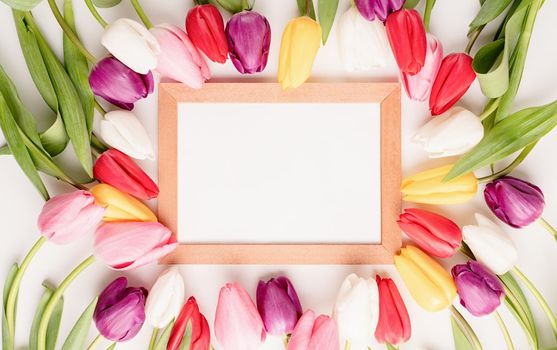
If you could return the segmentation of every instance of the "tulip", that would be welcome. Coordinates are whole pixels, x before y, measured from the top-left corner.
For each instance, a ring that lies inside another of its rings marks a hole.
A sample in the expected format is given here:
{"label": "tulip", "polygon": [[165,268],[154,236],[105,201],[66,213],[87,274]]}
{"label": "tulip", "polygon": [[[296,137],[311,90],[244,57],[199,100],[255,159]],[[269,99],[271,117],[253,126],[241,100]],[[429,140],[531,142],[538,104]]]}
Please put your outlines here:
{"label": "tulip", "polygon": [[137,159],[154,159],[154,151],[149,137],[145,129],[134,114],[128,111],[118,110],[106,113],[104,117],[100,122],[100,132],[98,136],[108,145],[119,150],[131,157]]}
{"label": "tulip", "polygon": [[157,279],[153,286],[147,299],[145,308],[146,318],[149,324],[156,328],[163,328],[169,324],[178,314],[183,303],[185,291],[184,288],[184,281],[178,268],[174,267],[162,273]]}
{"label": "tulip", "polygon": [[464,154],[478,144],[482,139],[484,135],[484,128],[480,119],[473,113],[461,107],[454,107],[432,119],[418,130],[419,131],[413,136],[413,141],[422,145],[431,158],[447,157]]}
{"label": "tulip", "polygon": [[456,204],[465,202],[473,198],[477,190],[478,181],[472,172],[448,181],[443,181],[445,177],[453,166],[453,164],[422,172],[404,179],[401,185],[401,191],[403,194],[403,200],[411,202],[431,204]]}
{"label": "tulip", "polygon": [[439,39],[438,39],[430,33],[426,34],[427,41],[426,54],[424,64],[421,70],[417,73],[413,75],[402,72],[401,74],[401,78],[407,94],[410,99],[418,101],[425,101],[429,95],[442,61],[443,55],[442,45]]}
{"label": "tulip", "polygon": [[78,190],[53,197],[45,203],[38,218],[38,225],[40,233],[50,241],[56,244],[66,244],[71,242],[94,231],[100,223],[103,217],[104,209],[95,203],[95,199],[92,194],[86,191]]}
{"label": "tulip", "polygon": [[381,22],[385,22],[389,14],[402,8],[405,1],[403,0],[355,0],[354,3],[359,12],[366,20],[370,21],[374,21],[377,17]]}
{"label": "tulip", "polygon": [[403,231],[423,250],[429,254],[441,258],[447,258],[453,256],[457,251],[460,246],[462,239],[461,229],[452,221],[442,216],[426,210],[415,208],[407,208],[404,213],[400,215],[398,222],[399,227]]}
{"label": "tulip", "polygon": [[335,320],[325,315],[321,315],[316,318],[314,312],[309,310],[302,315],[291,336],[286,350],[338,350],[340,346],[338,328]]}
{"label": "tulip", "polygon": [[168,228],[159,223],[153,222],[114,222],[112,223],[105,223],[98,228],[96,233],[94,244],[94,252],[97,257],[107,265],[113,269],[118,270],[128,270],[140,267],[156,261],[165,256],[175,249],[178,244]]}
{"label": "tulip", "polygon": [[451,272],[457,287],[458,294],[460,298],[460,302],[473,316],[482,316],[490,314],[498,308],[504,295],[504,289],[499,279],[476,261],[471,260],[466,264],[462,264],[456,265],[452,268]]}
{"label": "tulip", "polygon": [[211,75],[208,67],[198,50],[184,31],[175,25],[169,25],[163,24],[152,28],[151,31],[161,45],[161,53],[158,58],[158,63],[156,69],[160,74],[163,77],[178,81],[194,89],[198,89],[202,87],[204,82],[210,79]]}
{"label": "tulip", "polygon": [[128,110],[132,110],[136,101],[146,97],[154,91],[154,82],[152,72],[143,75],[135,72],[117,59],[111,56],[108,56],[99,61],[92,70],[89,77],[89,83],[94,94],[119,107]]}
{"label": "tulip", "polygon": [[259,349],[265,340],[266,336],[265,328],[262,320],[253,302],[247,292],[236,283],[232,284],[228,283],[220,290],[215,317],[214,328],[215,335],[222,348],[228,350],[255,350]]}
{"label": "tulip", "polygon": [[494,181],[486,186],[484,193],[485,200],[488,206],[495,215],[501,220],[512,227],[517,228],[521,228],[530,224],[540,218],[543,212],[545,204],[544,196],[540,188],[528,182],[509,176],[505,176]]}
{"label": "tulip", "polygon": [[303,311],[297,294],[292,284],[288,278],[282,276],[280,277],[271,279],[267,282],[259,281],[256,297],[258,310],[264,324],[266,330],[269,334],[276,335],[284,335],[292,332],[298,320],[301,316]]}
{"label": "tulip", "polygon": [[104,216],[103,220],[108,222],[115,221],[135,221],[156,222],[157,218],[153,212],[145,205],[133,197],[120,191],[113,187],[107,184],[98,184],[91,189],[91,192],[95,198],[97,204],[105,208]]}
{"label": "tulip", "polygon": [[134,287],[127,287],[128,282],[126,277],[119,277],[109,284],[102,292],[99,296],[93,316],[96,326],[99,332],[103,337],[112,341],[123,342],[132,339],[140,330],[145,320],[145,300],[148,293],[146,289]]}
{"label": "tulip", "polygon": [[[183,307],[171,332],[166,350],[177,350],[181,349],[198,350],[210,350],[210,331],[208,323],[204,315],[200,313],[198,305],[194,297],[190,297]],[[182,344],[189,323],[191,326],[191,335],[189,344]]]}
{"label": "tulip", "polygon": [[334,307],[333,316],[337,323],[339,335],[340,344],[350,344],[352,349],[366,349],[370,344],[373,337],[373,332],[377,325],[379,314],[379,300],[377,284],[375,280],[362,278],[353,273],[345,278],[338,293]]}
{"label": "tulip", "polygon": [[472,59],[469,55],[462,53],[452,53],[445,57],[442,62],[432,88],[429,100],[429,107],[432,115],[438,115],[446,111],[454,105],[466,92],[476,77],[476,75],[472,67]]}
{"label": "tulip", "polygon": [[402,248],[400,253],[394,257],[396,267],[415,301],[426,311],[434,312],[442,310],[451,305],[456,295],[456,287],[449,273],[442,268],[441,265],[418,248],[413,246],[407,246]]}
{"label": "tulip", "polygon": [[386,23],[386,29],[391,48],[395,57],[398,66],[401,71],[410,75],[414,75],[420,71],[425,63],[427,47],[426,32],[420,14],[416,11],[412,9],[401,9],[388,16]]}
{"label": "tulip", "polygon": [[378,342],[396,345],[408,341],[411,335],[411,325],[409,315],[405,305],[395,284],[392,279],[388,278],[383,279],[379,276],[375,276],[379,292],[379,318],[377,327],[375,331],[375,337]]}
{"label": "tulip", "polygon": [[468,225],[463,227],[462,231],[464,240],[471,250],[478,261],[497,275],[501,275],[506,273],[515,265],[518,258],[518,253],[514,244],[509,235],[493,222],[480,214],[476,213],[475,218],[478,225]]}
{"label": "tulip", "polygon": [[376,21],[366,21],[355,8],[352,7],[341,16],[337,25],[339,42],[339,53],[342,61],[347,71],[362,70],[368,70],[374,67],[381,67],[386,65],[388,54],[388,41],[383,23]]}
{"label": "tulip", "polygon": [[308,16],[302,16],[290,20],[285,29],[282,36],[279,59],[278,76],[278,80],[283,90],[297,87],[304,83],[309,77],[311,73],[313,62],[321,43],[321,36],[322,32],[319,24]]}
{"label": "tulip", "polygon": [[228,46],[224,31],[224,21],[218,9],[214,5],[208,4],[196,6],[189,11],[186,18],[186,30],[193,44],[207,56],[212,62],[225,63],[228,53]]}
{"label": "tulip", "polygon": [[155,37],[141,24],[128,18],[120,18],[115,21],[106,27],[101,38],[101,43],[111,54],[128,67],[139,74],[146,74],[157,66],[157,57],[160,52],[160,46]]}
{"label": "tulip", "polygon": [[251,74],[263,71],[266,67],[270,46],[271,36],[271,32],[269,23],[265,17],[257,12],[249,11],[245,11],[236,14],[231,17],[226,26],[226,35],[228,43],[229,53],[230,58],[236,69],[243,74]]}

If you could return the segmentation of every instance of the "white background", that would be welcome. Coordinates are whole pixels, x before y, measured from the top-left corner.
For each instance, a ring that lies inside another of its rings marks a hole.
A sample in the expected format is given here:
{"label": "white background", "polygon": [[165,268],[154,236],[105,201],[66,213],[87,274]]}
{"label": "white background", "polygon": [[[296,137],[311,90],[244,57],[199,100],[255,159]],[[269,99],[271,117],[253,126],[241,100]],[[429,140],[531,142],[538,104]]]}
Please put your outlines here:
{"label": "white background", "polygon": [[[219,288],[228,281],[239,281],[254,297],[257,281],[281,274],[288,276],[296,287],[305,308],[311,308],[318,312],[330,312],[337,290],[345,276],[353,271],[365,277],[380,273],[393,277],[397,282],[410,312],[413,329],[412,339],[404,349],[453,349],[448,312],[430,314],[420,309],[412,300],[393,267],[385,266],[183,266],[182,270],[186,283],[187,294],[196,296],[204,313],[212,324]],[[0,216],[0,279],[3,280],[10,264],[21,259],[37,237],[36,218],[41,208],[42,200],[10,157],[1,157],[0,162]],[[521,87],[515,105],[516,109],[551,102],[557,98],[556,38],[557,2],[547,1],[539,14],[534,31]],[[69,270],[90,253],[90,241],[83,241],[68,247],[48,245],[38,254],[23,282],[20,300],[17,344],[25,345],[33,313],[40,295],[40,283],[45,279],[57,284]],[[510,230],[520,252],[519,266],[535,283],[546,297],[553,309],[557,310],[557,286],[553,269],[557,262],[557,246],[551,237],[536,224],[521,231]],[[48,109],[37,93],[26,69],[8,8],[0,3],[0,22],[2,38],[0,42],[0,62],[16,82],[23,99],[36,115],[47,115]],[[431,31],[442,40],[446,52],[462,51],[466,44],[467,25],[478,11],[478,0],[459,1],[438,1],[433,13]],[[515,174],[541,186],[547,198],[546,218],[557,224],[557,187],[555,180],[557,173],[554,158],[557,141],[554,131],[540,143]],[[62,330],[62,338],[86,305],[107,283],[120,274],[96,264],[80,277],[68,291]],[[428,119],[427,104],[403,101],[403,171],[406,175],[438,165],[445,164],[447,160],[428,160],[420,148],[409,142],[411,135]],[[334,28],[329,43],[317,56],[312,80],[388,80],[396,80],[396,71],[392,62],[389,67],[369,73],[345,74],[337,58]],[[273,32],[271,52],[266,71],[256,77],[260,80],[275,80],[280,36],[287,21],[296,14],[295,0],[259,0],[254,8],[268,16]],[[146,10],[155,23],[166,22],[182,25],[191,2],[184,0],[143,0]],[[77,22],[87,47],[100,57],[104,53],[99,43],[101,30],[80,0],[76,2]],[[468,316],[486,349],[504,349],[503,340],[493,317],[475,318]],[[479,194],[475,201],[461,206],[442,208],[436,210],[451,216],[461,225],[471,223],[475,211],[488,212]],[[61,46],[60,32],[44,1],[35,11],[36,18],[49,40],[58,50]],[[155,95],[135,105],[135,110],[155,140],[156,134],[156,99]],[[133,285],[150,286],[163,267],[149,266],[126,274]],[[479,114],[485,101],[476,82],[460,104]],[[532,303],[544,348],[554,346],[549,326],[537,307]],[[506,309],[502,308],[502,313],[509,326],[518,349],[528,348],[524,336]],[[228,61],[225,66],[210,65],[219,80],[241,79]],[[118,347],[122,349],[144,349],[152,329],[146,326],[135,340]],[[127,2],[116,8],[101,12],[109,20],[124,16],[133,16],[133,11]],[[70,189],[47,179],[47,183],[53,194]],[[152,176],[156,176],[156,162],[145,161],[141,164]],[[348,8],[348,0],[341,0],[339,13]],[[461,259],[455,259],[446,263],[447,268]],[[494,29],[487,28],[486,34]]]}

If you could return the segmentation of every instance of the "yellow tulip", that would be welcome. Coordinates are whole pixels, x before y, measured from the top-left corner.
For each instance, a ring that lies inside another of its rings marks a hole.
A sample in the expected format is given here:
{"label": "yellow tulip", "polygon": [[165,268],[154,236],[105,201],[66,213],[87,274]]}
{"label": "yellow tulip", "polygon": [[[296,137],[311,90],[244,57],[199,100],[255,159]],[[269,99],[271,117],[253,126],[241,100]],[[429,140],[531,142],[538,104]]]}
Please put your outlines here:
{"label": "yellow tulip", "polygon": [[316,21],[307,16],[303,16],[292,19],[287,25],[283,33],[281,44],[279,59],[278,80],[283,90],[297,87],[304,83],[310,76],[314,59],[320,46],[322,33],[321,27]]}
{"label": "yellow tulip", "polygon": [[451,276],[441,265],[418,248],[413,246],[407,246],[402,248],[400,254],[394,257],[396,267],[410,293],[414,299],[421,307],[427,311],[433,312],[442,310],[451,305],[457,293],[455,284]]}
{"label": "yellow tulip", "polygon": [[411,202],[442,205],[447,204],[456,204],[465,202],[473,198],[477,191],[478,181],[472,172],[445,182],[443,180],[453,166],[452,164],[446,166],[440,167],[416,174],[403,180],[401,186],[401,191],[403,195],[403,200]]}
{"label": "yellow tulip", "polygon": [[144,204],[135,198],[107,184],[98,184],[91,189],[90,191],[96,199],[97,204],[105,208],[103,221],[143,221],[154,222],[158,221],[156,215]]}

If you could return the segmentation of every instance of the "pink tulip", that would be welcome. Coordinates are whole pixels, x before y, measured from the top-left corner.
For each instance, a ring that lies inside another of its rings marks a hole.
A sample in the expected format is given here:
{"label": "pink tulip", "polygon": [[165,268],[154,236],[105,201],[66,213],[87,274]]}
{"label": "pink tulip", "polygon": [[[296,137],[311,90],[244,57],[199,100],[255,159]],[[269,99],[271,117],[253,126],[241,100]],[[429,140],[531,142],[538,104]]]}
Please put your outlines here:
{"label": "pink tulip", "polygon": [[187,85],[192,88],[197,89],[201,88],[204,82],[211,77],[209,69],[206,63],[185,32],[175,25],[170,25],[162,24],[151,29],[152,34],[157,38],[161,48],[161,52],[158,58],[158,64],[156,70],[164,77],[178,81]]}
{"label": "pink tulip", "polygon": [[403,83],[408,96],[410,99],[418,101],[425,101],[429,95],[438,72],[443,58],[443,51],[441,42],[434,36],[428,33],[427,36],[427,43],[425,60],[424,65],[420,71],[416,75],[411,75],[405,72],[401,72]]}
{"label": "pink tulip", "polygon": [[254,303],[246,291],[236,283],[227,283],[220,291],[215,317],[214,330],[216,338],[223,349],[230,350],[255,350],[259,349],[265,340],[266,334],[263,323]]}
{"label": "pink tulip", "polygon": [[292,334],[286,350],[336,350],[340,349],[338,328],[335,320],[330,317],[325,315],[321,315],[316,318],[314,312],[308,309],[299,320]]}
{"label": "pink tulip", "polygon": [[73,192],[62,194],[54,197],[45,203],[38,219],[38,226],[41,233],[44,236],[50,241],[57,244],[66,244],[71,242],[76,239],[93,232],[101,222],[104,212],[104,208],[95,204],[95,199],[92,194],[86,191],[79,190]]}
{"label": "pink tulip", "polygon": [[107,265],[112,268],[118,270],[127,270],[136,268],[156,261],[169,253],[176,248],[177,244],[169,229],[157,222],[106,222],[97,229],[94,245],[94,252],[97,257]]}

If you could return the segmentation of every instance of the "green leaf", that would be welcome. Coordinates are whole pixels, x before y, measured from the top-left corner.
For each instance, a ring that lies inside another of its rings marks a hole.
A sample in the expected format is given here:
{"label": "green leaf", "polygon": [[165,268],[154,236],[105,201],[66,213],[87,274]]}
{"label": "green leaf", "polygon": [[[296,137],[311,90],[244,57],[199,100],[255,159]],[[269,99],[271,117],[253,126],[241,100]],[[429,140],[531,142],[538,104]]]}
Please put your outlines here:
{"label": "green leaf", "polygon": [[84,349],[86,345],[88,334],[92,323],[92,319],[94,311],[98,301],[98,297],[94,299],[84,311],[73,327],[65,341],[61,349],[62,350]]}
{"label": "green leaf", "polygon": [[122,0],[94,0],[92,1],[95,6],[101,8],[108,8],[113,7],[119,4]]}
{"label": "green leaf", "polygon": [[474,348],[470,341],[468,339],[464,331],[461,326],[456,319],[452,316],[451,317],[451,324],[453,333],[453,337],[456,350],[474,350]]}
{"label": "green leaf", "polygon": [[106,350],[114,350],[116,348],[117,344],[117,342],[115,342],[108,347],[107,348]]}
{"label": "green leaf", "polygon": [[460,159],[450,171],[444,180],[448,181],[457,177],[501,160],[514,153],[535,142],[552,130],[557,124],[557,100],[552,103],[543,106],[528,108],[517,112],[497,123],[493,128],[482,140],[482,141]]}
{"label": "green leaf", "polygon": [[41,319],[47,304],[51,297],[53,293],[52,289],[47,287],[43,285],[45,289],[42,296],[36,309],[35,315],[32,323],[31,328],[29,339],[29,350],[36,350],[38,347],[38,330]]}
{"label": "green leaf", "polygon": [[513,0],[486,0],[482,5],[479,12],[470,24],[469,27],[478,27],[482,25],[486,24],[490,22],[499,16],[509,5]]}
{"label": "green leaf", "polygon": [[11,155],[11,152],[8,145],[3,145],[5,146],[0,147],[0,156],[3,155]]}
{"label": "green leaf", "polygon": [[420,0],[406,0],[404,4],[404,8],[408,9],[412,9],[416,7],[419,4]]}
{"label": "green leaf", "polygon": [[174,321],[174,320],[168,324],[157,342],[153,350],[166,350],[166,347],[173,327],[175,322]]}
{"label": "green leaf", "polygon": [[40,139],[43,147],[49,155],[54,156],[59,154],[66,148],[68,141],[68,137],[66,133],[64,124],[60,115],[58,115],[54,123],[46,130],[40,134]]}
{"label": "green leaf", "polygon": [[224,9],[229,12],[233,14],[240,12],[244,9],[243,8],[242,0],[211,0],[211,2],[214,2],[219,5]]}
{"label": "green leaf", "polygon": [[310,5],[309,17],[315,20],[316,20],[315,9],[314,10],[313,0],[297,0],[297,3],[300,15],[302,16],[306,15],[306,1],[308,1],[310,2],[309,7]]}
{"label": "green leaf", "polygon": [[184,335],[180,344],[180,346],[179,350],[190,350],[192,338],[192,323],[188,321]]}
{"label": "green leaf", "polygon": [[0,0],[12,8],[24,11],[29,11],[39,4],[42,0]]}
{"label": "green leaf", "polygon": [[[14,340],[9,334],[5,310],[9,293],[11,289],[15,276],[18,270],[18,266],[15,262],[11,268],[7,275],[4,285],[3,291],[2,326],[2,350],[14,350]],[[13,318],[15,321],[15,314]]]}
{"label": "green leaf", "polygon": [[318,0],[318,8],[319,22],[321,26],[322,30],[322,38],[323,44],[325,44],[329,35],[331,29],[335,18],[338,6],[338,0]]}
{"label": "green leaf", "polygon": [[59,332],[62,315],[63,311],[64,301],[63,295],[58,301],[54,309],[50,320],[47,327],[46,346],[46,350],[55,350],[55,348]]}
{"label": "green leaf", "polygon": [[506,273],[506,274],[498,276],[505,288],[505,303],[526,333],[529,341],[534,348],[538,348],[538,338],[536,326],[533,315],[525,296],[516,280],[514,278],[510,273]]}

